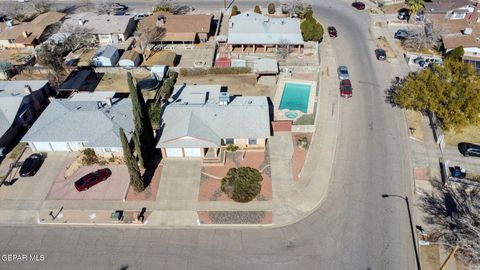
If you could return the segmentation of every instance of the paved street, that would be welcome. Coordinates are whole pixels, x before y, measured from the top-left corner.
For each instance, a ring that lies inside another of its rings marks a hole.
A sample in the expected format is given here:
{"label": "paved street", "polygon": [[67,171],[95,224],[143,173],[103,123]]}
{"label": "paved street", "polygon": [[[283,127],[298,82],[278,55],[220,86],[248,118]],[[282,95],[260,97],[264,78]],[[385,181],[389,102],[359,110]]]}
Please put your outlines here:
{"label": "paved street", "polygon": [[[332,106],[332,112],[340,110],[340,118],[334,170],[326,199],[320,207],[309,216],[298,222],[284,227],[268,229],[249,228],[239,229],[230,228],[224,229],[121,229],[101,227],[22,226],[16,227],[0,227],[1,254],[21,254],[44,255],[46,260],[42,262],[10,262],[0,261],[0,269],[268,269],[415,269],[415,262],[408,222],[407,210],[403,200],[396,198],[381,198],[382,193],[405,195],[411,196],[411,173],[407,135],[403,112],[385,103],[384,91],[390,81],[401,70],[400,65],[376,61],[374,54],[374,39],[369,32],[370,22],[367,13],[350,8],[350,2],[319,1],[314,3],[315,12],[325,25],[335,25],[340,35],[333,42],[338,63],[349,66],[353,87],[353,98],[341,101],[338,107]],[[252,8],[254,3],[267,3],[263,1],[237,1]],[[327,72],[335,74],[337,66],[330,66]],[[319,163],[331,162],[319,159]]]}

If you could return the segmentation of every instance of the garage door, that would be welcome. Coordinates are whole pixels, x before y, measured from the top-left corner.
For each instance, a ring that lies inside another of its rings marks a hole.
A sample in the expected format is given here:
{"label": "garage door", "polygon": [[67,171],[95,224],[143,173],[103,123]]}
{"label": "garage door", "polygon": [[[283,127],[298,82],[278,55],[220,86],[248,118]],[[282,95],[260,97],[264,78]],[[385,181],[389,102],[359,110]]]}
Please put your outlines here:
{"label": "garage door", "polygon": [[201,152],[200,148],[184,148],[185,157],[201,157]]}
{"label": "garage door", "polygon": [[180,148],[166,148],[166,153],[167,157],[183,157],[182,149]]}
{"label": "garage door", "polygon": [[50,142],[51,148],[52,146],[53,151],[69,151],[69,150],[68,146],[66,142]]}
{"label": "garage door", "polygon": [[33,142],[33,148],[37,151],[52,151],[50,144],[47,142]]}

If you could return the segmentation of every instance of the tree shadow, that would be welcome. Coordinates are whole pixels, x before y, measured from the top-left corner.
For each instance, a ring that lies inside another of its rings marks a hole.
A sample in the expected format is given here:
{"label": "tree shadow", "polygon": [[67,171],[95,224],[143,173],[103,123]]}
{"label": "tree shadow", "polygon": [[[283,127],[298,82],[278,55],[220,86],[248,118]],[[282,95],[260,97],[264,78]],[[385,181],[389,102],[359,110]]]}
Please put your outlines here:
{"label": "tree shadow", "polygon": [[153,177],[157,168],[160,163],[161,159],[161,155],[160,151],[155,151],[154,160],[147,167],[142,177],[144,184],[145,187],[148,187],[151,183],[153,179]]}

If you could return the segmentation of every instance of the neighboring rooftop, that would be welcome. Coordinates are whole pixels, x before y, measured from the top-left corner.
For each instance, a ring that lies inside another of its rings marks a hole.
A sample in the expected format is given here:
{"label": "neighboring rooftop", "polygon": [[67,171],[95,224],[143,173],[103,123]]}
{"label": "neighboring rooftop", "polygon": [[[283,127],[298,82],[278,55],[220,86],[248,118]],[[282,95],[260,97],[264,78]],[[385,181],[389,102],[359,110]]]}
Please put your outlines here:
{"label": "neighboring rooftop", "polygon": [[11,39],[15,40],[15,43],[22,44],[31,44],[36,39],[40,38],[48,26],[60,22],[66,15],[63,13],[51,11],[39,15],[34,19],[30,22],[24,23],[13,22],[13,26],[9,27],[5,26],[0,34],[0,40],[6,40]]}
{"label": "neighboring rooftop", "polygon": [[[152,15],[142,20],[146,23],[159,25],[163,25],[160,27],[166,31],[160,35],[159,41],[164,41],[168,42],[175,41],[191,41],[196,39],[199,33],[207,34],[210,33],[213,16],[200,14],[194,15],[174,15],[170,13],[164,12],[157,12]],[[163,23],[158,24],[157,22],[163,19]]]}
{"label": "neighboring rooftop", "polygon": [[[121,126],[124,130],[129,139],[133,131],[133,126],[132,107],[130,99],[123,99],[115,98],[113,92],[104,92],[100,94],[96,93],[77,93],[72,98],[66,99],[54,99],[32,126],[21,141],[72,141],[83,142],[86,147],[122,147],[118,133]],[[113,96],[112,105],[108,105],[108,98]]]}
{"label": "neighboring rooftop", "polygon": [[457,9],[464,8],[468,6],[473,6],[474,2],[473,1],[465,0],[431,0],[431,2],[429,2],[425,1],[424,5],[425,9],[424,9],[426,13],[444,13]]}
{"label": "neighboring rooftop", "polygon": [[91,12],[85,12],[83,13],[73,14],[68,16],[59,32],[68,32],[72,26],[82,26],[86,28],[93,34],[124,34],[130,21],[133,20],[133,15],[123,15],[119,16],[111,15],[99,15],[95,13]]}
{"label": "neighboring rooftop", "polygon": [[266,138],[270,137],[270,129],[269,106],[266,97],[258,96],[241,96],[231,97],[225,92],[221,92],[221,85],[176,85],[172,95],[174,101],[166,107],[162,116],[161,125],[163,130],[157,147],[220,147],[222,138]]}
{"label": "neighboring rooftop", "polygon": [[44,87],[49,81],[43,80],[39,80],[37,81],[0,81],[0,136],[4,134],[13,123],[22,104],[23,98],[29,94],[25,90],[25,86],[29,85],[33,92]]}
{"label": "neighboring rooftop", "polygon": [[434,27],[442,32],[442,39],[444,46],[447,50],[462,46],[466,48],[471,47],[480,47],[480,13],[478,8],[472,9],[470,11],[466,11],[463,13],[456,13],[462,15],[463,18],[456,19],[452,19],[451,16],[446,16],[443,14],[431,14],[427,17],[432,21]]}
{"label": "neighboring rooftop", "polygon": [[245,12],[230,18],[227,43],[232,44],[262,44],[271,45],[287,43],[293,45],[299,45],[304,44],[303,38],[300,27],[300,20],[295,18],[275,18],[255,13],[256,12]]}

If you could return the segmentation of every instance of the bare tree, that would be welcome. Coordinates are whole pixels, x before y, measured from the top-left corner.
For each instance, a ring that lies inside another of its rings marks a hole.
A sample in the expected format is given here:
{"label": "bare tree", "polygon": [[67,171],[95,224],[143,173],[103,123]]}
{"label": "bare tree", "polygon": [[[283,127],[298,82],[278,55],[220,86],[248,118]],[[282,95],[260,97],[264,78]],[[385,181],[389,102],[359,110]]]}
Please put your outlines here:
{"label": "bare tree", "polygon": [[280,39],[280,44],[278,45],[276,53],[283,59],[284,59],[289,55],[290,51],[290,42],[286,39],[282,39],[281,41]]}
{"label": "bare tree", "polygon": [[61,31],[69,35],[68,36],[65,41],[64,44],[67,50],[71,51],[75,51],[84,47],[93,42],[93,38],[92,33],[92,29],[83,25],[81,25],[71,22],[73,23],[64,24]]}
{"label": "bare tree", "polygon": [[435,190],[432,194],[425,194],[420,197],[420,205],[423,209],[426,215],[425,222],[432,224],[437,231],[438,241],[450,249],[453,246],[459,245],[457,256],[463,261],[474,269],[480,268],[480,190],[477,188],[468,188],[465,184],[443,185],[437,180],[432,180]]}
{"label": "bare tree", "polygon": [[24,7],[24,6],[17,2],[3,2],[1,3],[0,4],[0,10],[6,15],[10,18],[22,21],[26,18],[26,11]]}
{"label": "bare tree", "polygon": [[441,29],[430,29],[428,32],[424,29],[420,29],[416,28],[409,31],[407,38],[403,41],[403,45],[408,49],[419,50],[424,49],[428,49],[438,44],[440,40],[441,36]]}
{"label": "bare tree", "polygon": [[36,52],[36,56],[38,63],[48,68],[50,72],[54,79],[54,84],[58,85],[60,83],[62,75],[64,70],[63,63],[63,58],[65,51],[63,44],[51,42],[45,42],[35,50]]}
{"label": "bare tree", "polygon": [[31,3],[36,12],[41,13],[45,13],[49,11],[53,5],[53,1],[51,0],[32,0]]}
{"label": "bare tree", "polygon": [[111,7],[113,3],[111,0],[102,0],[97,2],[95,7],[98,13],[101,14],[106,14],[110,12],[111,11]]}
{"label": "bare tree", "polygon": [[291,15],[295,14],[301,17],[303,17],[304,12],[311,6],[307,4],[306,4],[304,0],[287,0],[282,4],[282,8],[283,12],[288,13],[292,14]]}
{"label": "bare tree", "polygon": [[152,43],[160,39],[164,35],[165,31],[163,28],[159,28],[156,24],[143,20],[138,24],[136,36],[135,37],[137,46],[140,50],[144,59],[147,60],[151,55]]}

